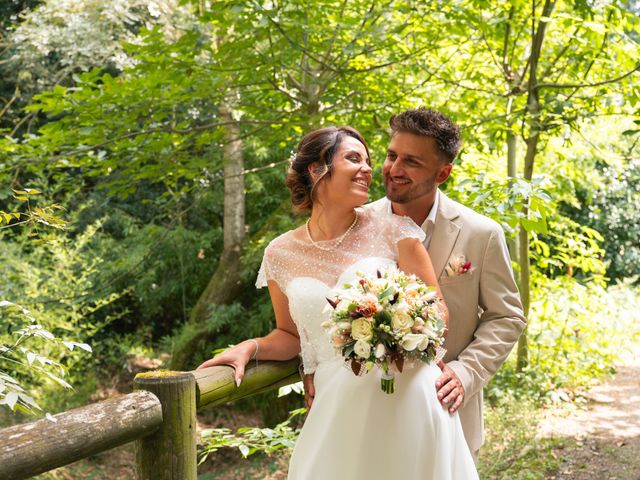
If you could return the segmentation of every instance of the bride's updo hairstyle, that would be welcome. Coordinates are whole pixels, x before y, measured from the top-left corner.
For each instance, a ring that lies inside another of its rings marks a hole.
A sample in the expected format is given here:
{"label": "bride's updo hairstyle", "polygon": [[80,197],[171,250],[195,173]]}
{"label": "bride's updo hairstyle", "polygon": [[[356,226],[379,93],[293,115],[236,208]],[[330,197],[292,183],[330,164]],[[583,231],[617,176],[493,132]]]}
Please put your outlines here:
{"label": "bride's updo hairstyle", "polygon": [[[308,134],[301,140],[296,153],[290,165],[285,183],[291,192],[292,203],[295,210],[301,213],[309,212],[316,198],[316,186],[326,177],[331,177],[333,166],[333,157],[344,138],[348,136],[354,138],[363,144],[369,158],[368,147],[362,135],[352,127],[346,126],[336,127],[332,126],[316,130]],[[318,164],[314,170],[315,180],[310,173],[308,167],[314,163]]]}

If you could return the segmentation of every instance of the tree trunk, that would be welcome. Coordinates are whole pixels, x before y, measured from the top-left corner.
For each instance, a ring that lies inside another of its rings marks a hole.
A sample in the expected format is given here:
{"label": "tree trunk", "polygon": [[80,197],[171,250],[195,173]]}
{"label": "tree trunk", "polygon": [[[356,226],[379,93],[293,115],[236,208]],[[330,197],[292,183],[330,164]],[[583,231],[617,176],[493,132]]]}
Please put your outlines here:
{"label": "tree trunk", "polygon": [[241,270],[239,262],[245,239],[245,193],[243,148],[239,124],[233,122],[230,110],[226,105],[220,108],[220,117],[223,123],[228,123],[225,133],[225,145],[223,149],[224,161],[224,208],[223,231],[223,250],[219,264],[215,273],[193,309],[190,316],[191,322],[206,322],[210,305],[215,304],[227,304],[237,297],[237,290],[241,287],[240,276]]}
{"label": "tree trunk", "polygon": [[[547,25],[555,5],[555,1],[545,0],[541,16],[545,21],[538,21],[537,29],[532,39],[532,45],[529,80],[528,82],[527,115],[529,131],[526,141],[527,147],[524,164],[524,178],[529,181],[532,179],[537,147],[543,126],[540,117],[541,109],[539,97],[537,70]],[[519,239],[520,245],[519,250],[520,254],[519,261],[521,285],[520,285],[524,314],[528,319],[530,303],[530,272],[529,239],[528,232],[521,225]],[[528,342],[527,327],[518,340],[517,357],[517,371],[519,372],[528,365]],[[535,19],[535,10],[532,15]],[[526,208],[523,213],[527,214]]]}
{"label": "tree trunk", "polygon": [[195,366],[189,365],[194,354],[210,340],[212,333],[207,325],[211,306],[228,304],[234,301],[242,290],[240,259],[245,240],[245,195],[243,146],[241,138],[240,126],[232,119],[230,103],[220,106],[219,114],[222,122],[226,123],[225,140],[223,149],[224,161],[224,191],[223,250],[216,271],[191,312],[190,319],[177,338],[171,361],[171,369],[184,370]]}
{"label": "tree trunk", "polygon": [[[530,276],[529,253],[529,240],[528,233],[524,227],[520,226],[519,233],[519,242],[520,292],[523,308],[525,318],[528,318],[530,303]],[[528,364],[528,331],[526,326],[518,340],[517,353],[517,359],[516,368],[518,372],[522,371]]]}
{"label": "tree trunk", "polygon": [[[510,125],[507,135],[507,174],[510,180],[510,185],[513,185],[514,181],[517,177],[517,171],[516,154],[517,150],[516,137],[511,124]],[[517,236],[507,238],[507,244],[511,258],[511,259],[517,263],[520,256],[519,254]]]}
{"label": "tree trunk", "polygon": [[[241,254],[245,239],[245,227],[244,164],[239,125],[233,122],[229,106],[225,105],[220,108],[221,121],[229,123],[226,134],[225,146],[224,249],[217,270],[193,309],[189,321],[176,339],[170,367],[175,370],[184,370],[193,367],[190,363],[196,353],[211,341],[213,333],[207,326],[208,312],[212,305],[228,304],[234,301],[244,289],[241,280],[242,267],[240,263]],[[309,130],[319,127],[320,122],[320,98],[329,84],[318,80],[323,74],[322,68],[314,70],[305,54],[302,61],[300,81],[298,85],[305,112],[309,120]],[[315,71],[314,79],[309,77],[308,71]],[[285,208],[290,208],[288,201]],[[282,209],[278,209],[278,213],[282,213]]]}

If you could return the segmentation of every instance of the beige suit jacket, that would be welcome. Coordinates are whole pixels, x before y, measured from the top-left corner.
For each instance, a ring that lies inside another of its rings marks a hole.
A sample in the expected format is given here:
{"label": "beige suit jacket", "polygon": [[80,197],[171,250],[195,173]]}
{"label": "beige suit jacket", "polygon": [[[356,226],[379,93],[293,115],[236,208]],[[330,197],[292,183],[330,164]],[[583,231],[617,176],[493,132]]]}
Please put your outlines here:
{"label": "beige suit jacket", "polygon": [[[447,351],[444,361],[456,372],[465,389],[465,400],[459,414],[467,442],[471,451],[476,452],[484,442],[483,415],[483,387],[507,357],[525,326],[525,320],[518,290],[513,275],[512,267],[503,232],[498,223],[450,199],[440,191],[438,210],[428,250],[444,297],[450,313],[449,328],[445,344]],[[471,270],[465,274],[449,277],[444,269],[450,261],[462,254],[471,263]],[[366,206],[384,214],[390,213],[390,202],[386,197]]]}

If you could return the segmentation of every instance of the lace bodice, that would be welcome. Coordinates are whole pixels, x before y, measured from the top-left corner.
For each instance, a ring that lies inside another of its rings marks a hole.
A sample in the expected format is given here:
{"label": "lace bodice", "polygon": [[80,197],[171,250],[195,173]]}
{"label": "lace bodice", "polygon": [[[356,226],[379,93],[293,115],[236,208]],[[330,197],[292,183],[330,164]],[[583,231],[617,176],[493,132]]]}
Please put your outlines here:
{"label": "lace bodice", "polygon": [[[374,276],[376,270],[397,262],[398,256],[397,243],[404,238],[417,238],[423,242],[425,233],[409,218],[392,215],[380,215],[369,210],[358,210],[358,223],[337,248],[328,251],[312,245],[303,228],[290,231],[276,238],[267,246],[256,284],[258,288],[266,286],[268,281],[274,281],[288,298],[290,314],[298,330],[301,343],[301,353],[305,373],[313,373],[319,362],[332,360],[336,358],[327,336],[320,326],[327,314],[323,312],[327,303],[326,298],[335,286],[351,281],[357,271]],[[328,248],[333,245],[331,241],[315,242],[322,247]]]}

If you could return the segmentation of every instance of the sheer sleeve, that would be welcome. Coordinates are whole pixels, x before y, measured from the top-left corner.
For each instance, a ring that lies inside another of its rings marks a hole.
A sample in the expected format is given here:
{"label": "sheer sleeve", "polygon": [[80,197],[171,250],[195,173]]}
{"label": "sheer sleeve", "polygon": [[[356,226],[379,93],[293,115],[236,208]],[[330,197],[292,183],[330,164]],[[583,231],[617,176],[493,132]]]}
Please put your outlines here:
{"label": "sheer sleeve", "polygon": [[389,217],[389,234],[392,244],[395,245],[400,241],[407,238],[416,238],[421,242],[425,241],[426,236],[425,232],[409,217],[392,214]]}
{"label": "sheer sleeve", "polygon": [[[255,284],[257,288],[262,288],[268,286],[268,281],[272,281],[276,282],[283,293],[287,294],[287,286],[294,273],[292,263],[293,252],[290,245],[280,239],[269,244],[265,250],[263,258]],[[311,340],[311,333],[301,324],[297,315],[292,312],[290,307],[290,311],[299,336],[301,349],[300,354],[305,374],[309,374],[314,373],[318,363],[318,357],[317,352]]]}
{"label": "sheer sleeve", "polygon": [[271,280],[275,281],[284,293],[285,288],[285,280],[286,276],[284,267],[282,264],[282,260],[278,258],[282,256],[279,248],[271,242],[265,249],[261,265],[257,277],[255,285],[258,288],[263,288],[267,286],[267,282]]}
{"label": "sheer sleeve", "polygon": [[309,337],[309,333],[305,328],[300,326],[296,323],[299,335],[301,348],[300,355],[303,367],[303,372],[305,375],[314,373],[318,364],[317,352]]}
{"label": "sheer sleeve", "polygon": [[267,286],[268,276],[267,272],[269,268],[267,256],[265,251],[258,273],[255,285],[257,289],[263,288]]}

